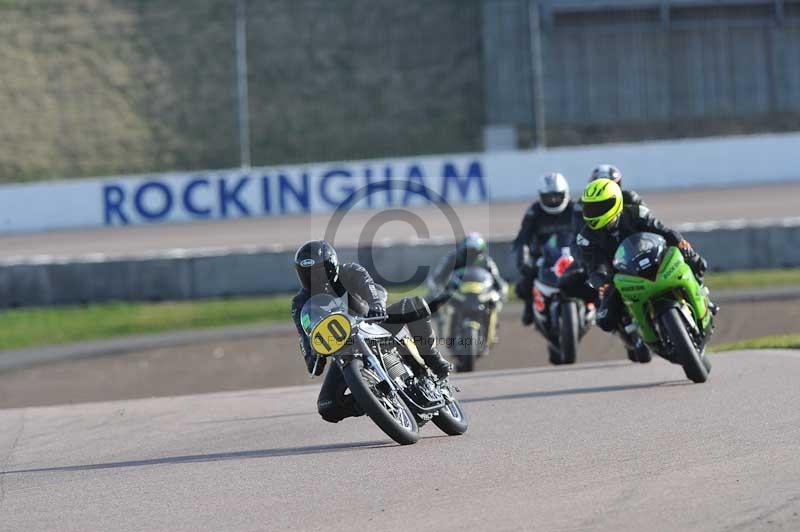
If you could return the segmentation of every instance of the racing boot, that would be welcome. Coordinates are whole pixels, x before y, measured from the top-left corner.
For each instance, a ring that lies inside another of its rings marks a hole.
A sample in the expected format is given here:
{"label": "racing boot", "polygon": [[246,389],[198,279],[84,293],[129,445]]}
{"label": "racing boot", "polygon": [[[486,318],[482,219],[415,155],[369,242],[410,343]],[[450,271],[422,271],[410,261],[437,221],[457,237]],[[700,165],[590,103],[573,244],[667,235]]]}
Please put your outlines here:
{"label": "racing boot", "polygon": [[523,314],[521,319],[523,326],[529,326],[533,323],[534,319],[533,302],[529,300],[525,300],[523,304]]}
{"label": "racing boot", "polygon": [[423,355],[423,359],[428,367],[440,380],[446,379],[449,375],[453,368],[453,365],[444,358],[438,350],[433,350],[433,353],[429,355]]}
{"label": "racing boot", "polygon": [[438,349],[438,339],[432,325],[432,321],[429,316],[427,319],[421,319],[409,324],[409,329],[412,334],[419,353],[428,368],[440,379],[446,379],[453,367],[441,354]]}
{"label": "racing boot", "polygon": [[652,355],[648,347],[644,342],[639,335],[635,333],[636,329],[635,325],[629,323],[623,327],[620,327],[619,334],[625,345],[628,358],[633,362],[638,363],[649,363],[652,359]]}

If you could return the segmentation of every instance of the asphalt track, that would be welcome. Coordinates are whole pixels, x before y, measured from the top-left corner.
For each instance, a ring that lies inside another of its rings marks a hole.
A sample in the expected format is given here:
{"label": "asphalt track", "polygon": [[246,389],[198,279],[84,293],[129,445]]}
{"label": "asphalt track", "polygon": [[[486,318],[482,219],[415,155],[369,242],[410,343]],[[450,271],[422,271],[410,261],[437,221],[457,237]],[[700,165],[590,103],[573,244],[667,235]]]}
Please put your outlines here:
{"label": "asphalt track", "polygon": [[[110,256],[140,256],[174,249],[209,250],[245,249],[253,247],[295,248],[300,242],[323,236],[332,216],[328,215],[268,217],[186,224],[163,224],[152,226],[56,231],[34,234],[0,235],[0,260],[25,260],[34,257],[55,257],[62,259],[95,254]],[[800,197],[800,181],[752,187],[684,190],[665,192],[647,192],[644,196],[654,213],[666,223],[675,225],[694,222],[771,219],[798,216],[797,204]],[[455,210],[466,231],[479,231],[493,239],[510,238],[516,233],[523,215],[532,199],[528,198],[519,202],[456,206]],[[373,212],[354,212],[345,217],[334,241],[338,245],[351,245],[357,242],[364,226],[377,214]],[[407,209],[423,219],[431,238],[453,239],[453,230],[447,218],[435,207]],[[406,222],[394,221],[381,226],[377,236],[377,242],[408,241],[413,233]]]}
{"label": "asphalt track", "polygon": [[618,362],[580,364],[572,367],[477,373],[457,380],[472,427],[464,437],[446,438],[433,426],[424,426],[420,443],[405,448],[393,444],[366,418],[347,420],[336,425],[322,423],[313,410],[316,388],[310,386],[168,398],[0,411],[0,531],[91,531],[436,530],[615,530],[794,531],[800,528],[800,357],[796,352],[772,351],[714,355],[711,381],[699,386],[687,382],[679,368],[658,360],[645,367]]}

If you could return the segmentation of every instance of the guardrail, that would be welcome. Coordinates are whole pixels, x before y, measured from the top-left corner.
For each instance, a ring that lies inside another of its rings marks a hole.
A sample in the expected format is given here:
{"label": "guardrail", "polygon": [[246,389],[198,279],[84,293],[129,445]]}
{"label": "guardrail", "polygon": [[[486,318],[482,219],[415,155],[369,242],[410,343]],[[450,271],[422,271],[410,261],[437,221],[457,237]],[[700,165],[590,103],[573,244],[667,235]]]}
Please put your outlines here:
{"label": "guardrail", "polygon": [[[0,308],[76,304],[116,300],[135,301],[187,300],[192,299],[286,293],[298,288],[293,267],[293,250],[272,247],[235,250],[170,251],[150,256],[114,258],[92,256],[71,260],[52,258],[0,263]],[[695,224],[681,228],[715,270],[732,270],[765,268],[800,267],[800,218],[759,222],[736,222]],[[364,264],[387,280],[403,282],[425,273],[419,265],[435,265],[445,253],[452,249],[452,244],[435,243],[416,245],[404,244],[382,245],[371,248],[372,264]],[[514,280],[517,276],[509,242],[492,242],[489,247],[505,277]],[[344,261],[359,259],[359,249],[342,249],[341,254]]]}

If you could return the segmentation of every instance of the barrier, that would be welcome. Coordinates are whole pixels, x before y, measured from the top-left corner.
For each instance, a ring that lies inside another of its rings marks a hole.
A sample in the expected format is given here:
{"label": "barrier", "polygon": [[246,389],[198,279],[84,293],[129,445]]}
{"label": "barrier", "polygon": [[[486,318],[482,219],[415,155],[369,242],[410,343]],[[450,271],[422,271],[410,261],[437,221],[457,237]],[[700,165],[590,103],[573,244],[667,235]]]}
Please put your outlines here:
{"label": "barrier", "polygon": [[[175,256],[168,254],[141,258],[63,262],[55,261],[0,263],[0,307],[34,306],[76,304],[117,300],[136,301],[185,300],[189,299],[259,295],[291,292],[297,288],[293,265],[293,250],[264,249],[251,251],[214,254],[208,253],[185,253]],[[684,233],[708,260],[713,270],[800,267],[800,218],[760,225],[726,224],[684,227]],[[422,245],[389,245],[373,248],[374,267],[384,278],[400,282],[411,279],[421,265],[435,265],[445,253],[453,249],[452,244],[426,244]],[[502,274],[509,279],[516,279],[516,270],[509,242],[492,242],[489,251],[497,260]],[[342,249],[342,261],[359,260],[358,249]]]}
{"label": "barrier", "polygon": [[357,197],[358,191],[369,192],[354,206],[368,210],[446,201],[452,204],[516,199],[535,195],[538,175],[557,169],[567,176],[575,190],[582,188],[592,167],[601,162],[614,162],[624,170],[627,186],[639,190],[702,186],[723,186],[799,179],[795,153],[800,143],[800,134],[795,133],[557,148],[538,151],[520,151],[434,156],[188,173],[96,179],[0,186],[0,233],[56,229],[166,223],[333,211]]}

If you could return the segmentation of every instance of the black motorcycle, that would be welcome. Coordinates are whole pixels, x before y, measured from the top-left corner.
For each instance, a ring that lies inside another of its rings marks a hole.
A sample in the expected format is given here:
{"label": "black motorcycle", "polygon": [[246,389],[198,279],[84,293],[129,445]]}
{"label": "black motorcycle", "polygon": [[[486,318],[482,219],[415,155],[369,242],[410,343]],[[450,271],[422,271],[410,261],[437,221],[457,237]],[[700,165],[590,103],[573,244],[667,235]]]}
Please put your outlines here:
{"label": "black motorcycle", "polygon": [[457,389],[446,380],[438,380],[427,368],[406,326],[395,336],[379,324],[396,317],[364,318],[350,314],[346,294],[338,298],[325,294],[319,294],[310,298],[301,309],[301,323],[315,353],[320,357],[329,357],[341,370],[352,396],[373,422],[395,441],[403,445],[414,444],[418,439],[419,427],[430,421],[448,435],[460,435],[467,431],[468,425],[467,419],[454,395]]}
{"label": "black motorcycle", "polygon": [[576,363],[578,344],[588,331],[594,321],[595,313],[594,305],[587,305],[582,299],[570,297],[559,289],[559,280],[575,261],[571,251],[572,233],[553,234],[543,247],[541,256],[538,262],[539,270],[533,289],[534,315],[534,324],[547,341],[550,362],[555,365]]}
{"label": "black motorcycle", "polygon": [[460,372],[473,372],[477,358],[487,355],[496,340],[497,318],[502,303],[503,295],[496,289],[494,279],[488,271],[482,268],[471,266],[454,272],[448,285],[448,296],[447,305],[440,310],[440,331],[456,362],[456,370]]}

